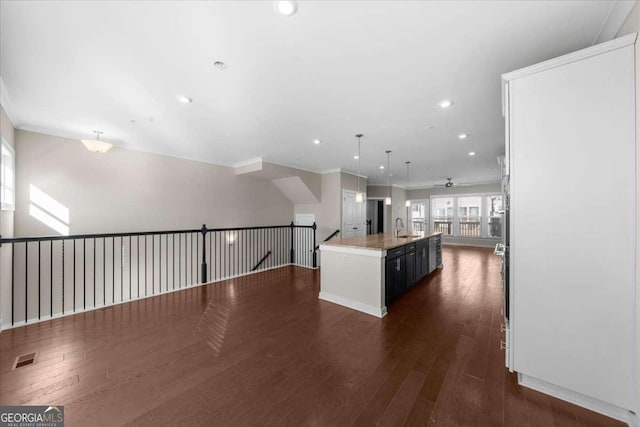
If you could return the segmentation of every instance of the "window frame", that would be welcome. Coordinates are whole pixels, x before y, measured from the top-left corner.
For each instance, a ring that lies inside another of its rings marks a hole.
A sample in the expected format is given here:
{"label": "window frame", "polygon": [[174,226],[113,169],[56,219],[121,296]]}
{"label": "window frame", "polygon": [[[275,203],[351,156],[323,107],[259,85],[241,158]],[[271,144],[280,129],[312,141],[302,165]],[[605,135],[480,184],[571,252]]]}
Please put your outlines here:
{"label": "window frame", "polygon": [[[433,208],[435,199],[444,198],[453,198],[453,204],[452,234],[443,235],[443,237],[459,239],[480,239],[494,241],[500,241],[501,237],[493,237],[489,236],[488,216],[485,215],[487,198],[491,196],[500,196],[504,197],[504,194],[500,192],[483,192],[481,193],[459,193],[447,194],[429,195],[429,202],[430,206],[429,213],[429,231],[434,233],[433,218]],[[480,197],[480,204],[479,211],[481,220],[481,235],[477,237],[473,236],[461,236],[459,230],[459,198],[466,197]]]}
{"label": "window frame", "polygon": [[[1,138],[0,141],[0,163],[0,211],[15,211],[16,188],[15,169],[15,149],[7,142],[5,138]],[[5,156],[1,152],[5,147],[10,154],[10,167],[8,168],[11,172],[13,185],[12,198],[10,201],[4,200],[5,190],[5,182],[6,180],[5,175],[7,168],[4,163]]]}

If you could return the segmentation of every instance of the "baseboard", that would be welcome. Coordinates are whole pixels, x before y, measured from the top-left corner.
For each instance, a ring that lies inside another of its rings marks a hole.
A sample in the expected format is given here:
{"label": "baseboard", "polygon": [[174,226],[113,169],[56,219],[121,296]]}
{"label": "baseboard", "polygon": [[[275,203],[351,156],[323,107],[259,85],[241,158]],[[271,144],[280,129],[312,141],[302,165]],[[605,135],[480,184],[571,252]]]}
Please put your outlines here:
{"label": "baseboard", "polygon": [[380,318],[384,317],[387,313],[387,307],[379,308],[351,300],[347,298],[325,292],[319,292],[319,299],[340,305],[358,311]]}
{"label": "baseboard", "polygon": [[518,373],[518,383],[523,386],[574,404],[626,423],[630,426],[634,427],[639,426],[637,415],[626,409],[617,406],[549,383],[520,373]]}

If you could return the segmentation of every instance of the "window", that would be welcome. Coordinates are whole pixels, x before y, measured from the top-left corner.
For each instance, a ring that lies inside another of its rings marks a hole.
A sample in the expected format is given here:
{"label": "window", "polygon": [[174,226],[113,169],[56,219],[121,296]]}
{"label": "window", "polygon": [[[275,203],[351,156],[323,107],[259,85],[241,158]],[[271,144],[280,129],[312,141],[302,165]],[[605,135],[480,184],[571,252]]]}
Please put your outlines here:
{"label": "window", "polygon": [[498,239],[502,237],[503,209],[503,194],[491,193],[482,194],[468,194],[452,196],[431,196],[431,231],[440,232],[446,235],[455,237],[486,238]]}
{"label": "window", "polygon": [[15,154],[13,148],[2,138],[1,145],[0,179],[0,192],[1,210],[15,210],[15,174],[14,169],[15,161]]}
{"label": "window", "polygon": [[465,237],[482,237],[481,226],[481,217],[480,212],[482,197],[480,196],[468,196],[466,197],[460,197],[457,199],[458,203],[458,231],[457,235]]}
{"label": "window", "polygon": [[502,215],[503,211],[503,195],[491,195],[486,197],[486,201],[488,222],[488,237],[495,238],[502,238],[502,225],[503,219]]}
{"label": "window", "polygon": [[441,197],[432,199],[432,210],[433,232],[440,232],[446,235],[451,235],[453,230],[452,228],[454,209],[454,201],[453,197],[448,197],[440,198]]}
{"label": "window", "polygon": [[428,221],[426,221],[428,212],[427,206],[427,202],[423,200],[417,201],[411,201],[411,214],[410,219],[413,233],[423,232],[428,226]]}

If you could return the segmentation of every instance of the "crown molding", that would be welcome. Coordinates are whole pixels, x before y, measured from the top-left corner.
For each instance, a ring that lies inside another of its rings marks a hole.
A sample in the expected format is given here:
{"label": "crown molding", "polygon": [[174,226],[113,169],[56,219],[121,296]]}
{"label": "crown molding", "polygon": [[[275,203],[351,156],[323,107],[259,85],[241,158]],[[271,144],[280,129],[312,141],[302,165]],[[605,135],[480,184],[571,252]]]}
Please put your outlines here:
{"label": "crown molding", "polygon": [[392,184],[388,185],[384,184],[367,184],[367,186],[376,187],[391,187],[400,189],[407,190],[407,187],[399,184]]}
{"label": "crown molding", "polygon": [[590,47],[542,62],[537,64],[507,73],[501,75],[503,82],[507,82],[561,66],[588,58],[596,55],[601,54],[635,44],[637,33],[633,33],[619,38]]}
{"label": "crown molding", "polygon": [[[468,188],[483,185],[487,185],[500,184],[501,182],[500,180],[497,180],[493,181],[488,181],[469,183],[464,183],[467,184],[464,188]],[[432,185],[428,186],[417,186],[413,187],[405,188],[407,191],[412,190],[423,190],[437,188],[445,188],[447,187],[442,187],[442,185]],[[460,188],[462,187],[458,187],[456,188]]]}
{"label": "crown molding", "polygon": [[344,169],[338,168],[333,168],[335,169],[322,170],[324,171],[320,172],[322,175],[334,173],[342,173],[365,179],[368,179],[368,176],[362,175],[357,175],[359,174]]}
{"label": "crown molding", "polygon": [[267,159],[263,159],[261,158],[262,161],[266,163],[272,164],[278,166],[285,167],[302,171],[317,174],[321,174],[322,172],[318,169],[312,169],[285,163],[283,162],[274,161]]}
{"label": "crown molding", "polygon": [[232,164],[231,167],[236,168],[247,166],[258,162],[263,162],[263,159],[260,157],[250,159],[246,160],[236,163]]}

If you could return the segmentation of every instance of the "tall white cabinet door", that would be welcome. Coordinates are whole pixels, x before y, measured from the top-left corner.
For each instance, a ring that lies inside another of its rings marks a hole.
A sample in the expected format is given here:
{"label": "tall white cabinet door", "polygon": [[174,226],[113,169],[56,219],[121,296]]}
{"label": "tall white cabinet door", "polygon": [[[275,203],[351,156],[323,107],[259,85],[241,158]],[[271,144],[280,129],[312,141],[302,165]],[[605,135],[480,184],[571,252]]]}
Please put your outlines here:
{"label": "tall white cabinet door", "polygon": [[634,374],[635,352],[635,141],[634,58],[633,45],[621,48],[509,81],[510,102],[511,276],[513,309],[511,318],[513,363],[515,371],[624,408],[635,410]]}

